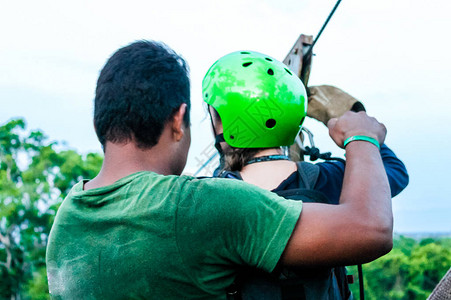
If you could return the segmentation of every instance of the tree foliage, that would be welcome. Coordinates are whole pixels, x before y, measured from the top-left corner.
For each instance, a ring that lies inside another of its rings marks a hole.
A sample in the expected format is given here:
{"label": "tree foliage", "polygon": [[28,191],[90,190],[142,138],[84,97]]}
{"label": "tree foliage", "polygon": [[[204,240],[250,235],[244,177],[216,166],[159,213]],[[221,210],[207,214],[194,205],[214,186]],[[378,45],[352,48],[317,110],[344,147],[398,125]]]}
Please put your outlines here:
{"label": "tree foliage", "polygon": [[45,251],[49,232],[58,207],[73,185],[83,178],[91,178],[95,176],[100,168],[102,161],[102,155],[93,153],[83,156],[73,150],[58,150],[58,144],[54,142],[49,142],[43,132],[39,131],[26,132],[26,122],[22,119],[17,119],[0,126],[0,299],[47,299],[47,283],[45,273]]}
{"label": "tree foliage", "polygon": [[[393,250],[388,254],[370,263],[363,266],[365,293],[365,299],[420,300],[426,299],[441,279],[451,267],[451,239],[447,238],[435,239],[429,238],[418,241],[414,239],[401,236],[395,239]],[[356,299],[359,299],[358,283],[350,285]],[[356,268],[350,268],[351,273],[357,274]]]}

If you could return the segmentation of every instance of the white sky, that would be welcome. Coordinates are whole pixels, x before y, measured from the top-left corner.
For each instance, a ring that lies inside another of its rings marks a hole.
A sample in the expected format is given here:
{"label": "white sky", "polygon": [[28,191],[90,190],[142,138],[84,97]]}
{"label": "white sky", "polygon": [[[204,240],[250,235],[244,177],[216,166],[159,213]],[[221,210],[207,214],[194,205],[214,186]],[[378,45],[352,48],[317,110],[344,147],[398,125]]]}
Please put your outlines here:
{"label": "white sky", "polygon": [[[211,143],[211,134],[201,106],[201,81],[209,66],[219,57],[236,50],[255,50],[282,60],[301,33],[316,35],[335,2],[330,0],[304,1],[281,0],[275,1],[239,0],[221,1],[207,0],[177,1],[0,1],[0,123],[18,116],[26,117],[30,129],[40,128],[53,140],[66,140],[69,146],[84,152],[100,150],[92,125],[92,104],[97,76],[109,56],[120,47],[139,39],[151,39],[165,42],[187,60],[191,68],[193,140],[187,170],[194,171],[197,167],[196,158],[203,158],[202,151]],[[373,1],[343,0],[335,15],[316,45],[310,84],[334,84],[358,98],[366,105],[368,112],[388,126],[387,143],[407,165],[411,179],[409,187],[393,201],[395,216],[395,230],[399,232],[451,231],[451,187],[448,173],[451,166],[448,152],[451,148],[448,120],[451,109],[451,64],[450,19],[451,2],[444,0],[421,1],[417,0],[385,0]],[[324,126],[309,119],[304,125],[315,132],[315,140],[322,150],[342,154],[329,139]]]}

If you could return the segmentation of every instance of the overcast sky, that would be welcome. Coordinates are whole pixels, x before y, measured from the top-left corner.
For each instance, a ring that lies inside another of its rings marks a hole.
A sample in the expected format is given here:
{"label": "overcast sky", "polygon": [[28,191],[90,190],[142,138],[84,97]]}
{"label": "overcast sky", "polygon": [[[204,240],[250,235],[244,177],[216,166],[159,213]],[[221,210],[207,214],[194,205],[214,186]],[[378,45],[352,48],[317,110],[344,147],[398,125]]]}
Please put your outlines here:
{"label": "overcast sky", "polygon": [[[96,80],[100,70],[110,55],[120,47],[140,39],[149,39],[163,41],[184,57],[190,65],[192,88],[192,146],[186,171],[192,172],[197,169],[198,160],[203,160],[210,152],[211,134],[201,103],[201,81],[209,66],[220,57],[230,52],[240,50],[255,50],[282,60],[301,33],[316,35],[335,2],[327,0],[294,1],[290,0],[166,1],[1,1],[0,18],[0,123],[19,116],[27,120],[29,129],[41,129],[53,140],[66,141],[69,146],[83,152],[101,151],[92,126],[92,108]],[[449,151],[451,147],[448,116],[451,111],[451,45],[449,34],[451,27],[451,2],[444,0],[388,0],[370,1],[344,0],[316,46],[310,85],[329,84],[338,86],[362,101],[370,114],[386,124],[388,131],[386,142],[406,164],[410,175],[410,185],[402,194],[393,200],[395,215],[395,232],[451,232],[451,195]],[[303,124],[314,132],[316,142],[322,150],[342,154],[330,140],[324,126],[313,120],[308,120]]]}

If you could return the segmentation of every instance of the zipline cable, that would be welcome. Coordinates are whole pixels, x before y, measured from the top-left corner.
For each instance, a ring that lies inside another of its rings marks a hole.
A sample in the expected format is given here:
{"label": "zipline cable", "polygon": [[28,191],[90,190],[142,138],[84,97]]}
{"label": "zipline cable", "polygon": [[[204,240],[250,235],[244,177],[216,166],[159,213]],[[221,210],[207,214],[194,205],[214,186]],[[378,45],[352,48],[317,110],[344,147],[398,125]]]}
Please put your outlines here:
{"label": "zipline cable", "polygon": [[320,30],[316,36],[313,42],[306,53],[305,56],[306,57],[310,56],[312,54],[312,50],[314,46],[318,40],[324,30],[335,12],[342,0],[338,0],[327,18]]}

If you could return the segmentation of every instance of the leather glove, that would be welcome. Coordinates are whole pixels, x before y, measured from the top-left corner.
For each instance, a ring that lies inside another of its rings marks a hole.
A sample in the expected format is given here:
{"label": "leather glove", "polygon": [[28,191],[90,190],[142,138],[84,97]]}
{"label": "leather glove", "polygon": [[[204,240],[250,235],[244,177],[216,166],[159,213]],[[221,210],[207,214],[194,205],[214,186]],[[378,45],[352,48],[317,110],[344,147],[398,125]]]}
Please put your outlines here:
{"label": "leather glove", "polygon": [[342,90],[336,87],[328,85],[321,85],[319,86],[313,86],[309,87],[310,93],[308,100],[308,105],[307,116],[308,116],[322,122],[326,125],[329,119],[342,116],[346,112],[350,110],[355,112],[362,111],[366,111],[362,103]]}

